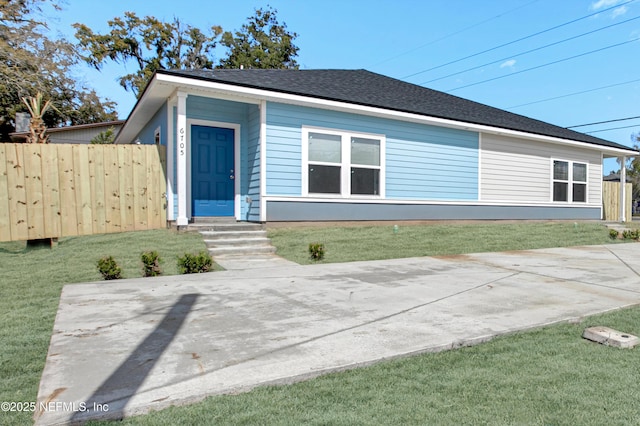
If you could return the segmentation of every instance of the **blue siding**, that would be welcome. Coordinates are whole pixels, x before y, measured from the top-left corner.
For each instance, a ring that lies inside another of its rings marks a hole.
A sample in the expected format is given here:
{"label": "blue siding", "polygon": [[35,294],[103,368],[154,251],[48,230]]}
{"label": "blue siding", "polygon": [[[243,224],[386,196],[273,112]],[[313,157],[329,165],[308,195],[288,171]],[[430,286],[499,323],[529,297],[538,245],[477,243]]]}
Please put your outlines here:
{"label": "blue siding", "polygon": [[225,122],[240,124],[247,124],[248,104],[230,101],[208,98],[199,96],[189,95],[187,98],[187,119],[198,119]]}
{"label": "blue siding", "polygon": [[161,144],[166,146],[167,142],[167,103],[165,102],[154,115],[152,119],[148,122],[132,142],[135,143],[135,141],[139,139],[142,144],[154,144],[155,142],[154,138],[156,129],[160,126],[161,140]]}
{"label": "blue siding", "polygon": [[301,129],[303,125],[358,132],[382,134],[386,136],[386,198],[428,200],[478,200],[478,134],[473,132],[332,111],[274,103],[269,102],[267,109],[267,194],[272,195],[301,196]]}
{"label": "blue siding", "polygon": [[243,210],[242,219],[250,221],[260,221],[260,169],[260,111],[258,105],[251,105],[249,108],[249,121],[247,152],[247,160],[246,175],[243,176],[243,194],[247,194],[251,198],[251,203],[246,203],[246,196],[245,198],[246,209]]}

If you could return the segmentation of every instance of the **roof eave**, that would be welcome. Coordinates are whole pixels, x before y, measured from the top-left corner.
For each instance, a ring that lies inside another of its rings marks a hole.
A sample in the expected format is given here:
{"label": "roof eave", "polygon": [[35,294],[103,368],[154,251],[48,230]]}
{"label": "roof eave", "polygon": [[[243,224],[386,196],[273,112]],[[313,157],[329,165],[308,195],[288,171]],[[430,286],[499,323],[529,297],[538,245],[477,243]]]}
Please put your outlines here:
{"label": "roof eave", "polygon": [[459,129],[521,138],[566,145],[573,145],[601,152],[605,155],[614,156],[625,156],[639,155],[640,153],[630,148],[619,148],[574,140],[474,123],[463,122],[445,118],[423,115],[415,113],[329,99],[295,94],[277,90],[220,81],[199,77],[189,77],[163,70],[155,73],[156,81],[170,84],[176,88],[205,90],[226,95],[236,95],[263,100],[287,103],[303,106],[310,106],[349,112],[353,112],[386,118],[392,118]]}
{"label": "roof eave", "polygon": [[146,87],[134,106],[125,123],[116,136],[115,141],[116,144],[128,144],[133,142],[133,140],[140,132],[157,111],[167,100],[176,89],[159,84],[157,78],[158,74],[154,73]]}

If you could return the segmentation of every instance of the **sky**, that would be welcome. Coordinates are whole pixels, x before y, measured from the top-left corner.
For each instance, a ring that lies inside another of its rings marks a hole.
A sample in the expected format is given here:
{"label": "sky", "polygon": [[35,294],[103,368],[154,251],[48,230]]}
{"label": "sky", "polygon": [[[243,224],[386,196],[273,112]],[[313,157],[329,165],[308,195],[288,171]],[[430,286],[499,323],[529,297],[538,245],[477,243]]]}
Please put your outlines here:
{"label": "sky", "polygon": [[[298,63],[301,69],[364,69],[564,127],[640,116],[640,0],[275,0],[171,0],[61,0],[62,11],[43,10],[52,36],[60,36],[75,42],[73,23],[84,23],[98,33],[108,33],[107,21],[130,11],[168,21],[176,17],[185,23],[206,30],[216,24],[229,31],[240,29],[257,8],[271,6],[276,9],[279,21],[286,23],[288,30],[299,34],[294,43],[299,47]],[[117,103],[120,118],[125,120],[135,103],[135,96],[120,87],[117,77],[137,70],[134,65],[109,63],[99,72],[85,65],[76,66],[75,77]],[[627,146],[632,146],[631,134],[640,131],[640,118],[574,128],[579,131]],[[614,160],[604,160],[604,174],[619,168]]]}

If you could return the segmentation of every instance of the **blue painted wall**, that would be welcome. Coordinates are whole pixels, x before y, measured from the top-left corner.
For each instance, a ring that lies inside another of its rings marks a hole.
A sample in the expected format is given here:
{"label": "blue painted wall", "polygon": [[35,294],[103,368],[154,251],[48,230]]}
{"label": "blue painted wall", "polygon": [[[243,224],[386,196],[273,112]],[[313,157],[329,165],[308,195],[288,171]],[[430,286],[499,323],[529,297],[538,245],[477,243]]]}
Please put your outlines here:
{"label": "blue painted wall", "polygon": [[154,115],[152,119],[148,122],[132,142],[133,144],[138,138],[142,144],[154,144],[155,130],[160,126],[161,140],[161,144],[166,146],[167,142],[167,132],[168,128],[167,123],[167,103],[165,102]]}
{"label": "blue painted wall", "polygon": [[[386,197],[399,199],[448,200],[476,200],[478,196],[478,133],[325,110],[268,102],[267,107],[267,195],[301,196],[301,129],[304,125],[365,133],[384,134],[386,138]],[[243,220],[258,221],[260,200],[260,112],[257,105],[221,100],[190,95],[187,99],[187,118],[233,123],[241,125],[241,170],[236,172],[241,178],[241,216]],[[166,145],[166,105],[164,105],[139,135],[143,143],[153,143],[153,132],[160,124],[162,135],[162,143]],[[177,196],[174,200],[174,208],[177,213]],[[178,116],[174,108],[174,125]]]}
{"label": "blue painted wall", "polygon": [[260,221],[260,148],[259,144],[260,132],[260,111],[258,105],[249,105],[249,114],[248,143],[246,147],[246,174],[243,178],[242,184],[243,188],[242,193],[247,195],[251,200],[248,204],[244,196],[246,205],[246,212],[243,211],[243,220],[254,221]]}
{"label": "blue painted wall", "polygon": [[386,198],[430,200],[478,200],[478,133],[346,113],[269,102],[267,108],[267,195],[301,196],[301,129],[303,125],[360,132],[386,135]]}

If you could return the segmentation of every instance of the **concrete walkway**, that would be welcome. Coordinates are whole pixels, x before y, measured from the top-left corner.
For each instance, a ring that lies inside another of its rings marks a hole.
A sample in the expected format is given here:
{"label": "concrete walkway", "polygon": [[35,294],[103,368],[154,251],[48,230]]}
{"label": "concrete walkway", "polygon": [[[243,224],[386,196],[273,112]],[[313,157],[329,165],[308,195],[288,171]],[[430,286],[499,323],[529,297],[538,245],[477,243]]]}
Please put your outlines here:
{"label": "concrete walkway", "polygon": [[640,244],[612,245],[323,265],[289,266],[64,286],[37,401],[47,408],[36,413],[37,424],[79,422],[89,418],[113,418],[144,413],[171,405],[192,403],[214,394],[243,391],[268,383],[287,383],[338,370],[370,364],[379,360],[479,343],[499,335],[640,303]]}

